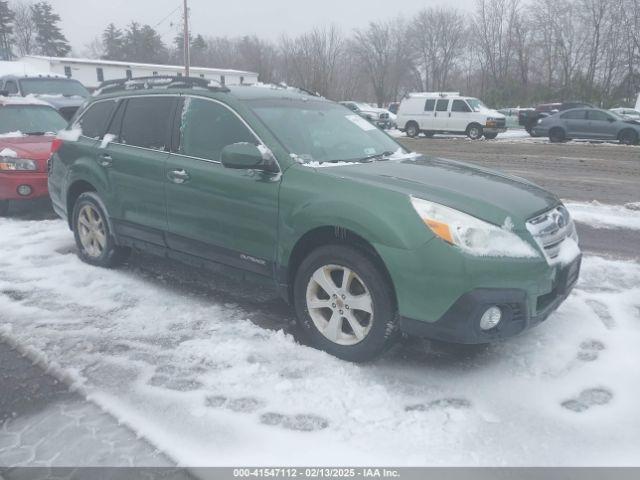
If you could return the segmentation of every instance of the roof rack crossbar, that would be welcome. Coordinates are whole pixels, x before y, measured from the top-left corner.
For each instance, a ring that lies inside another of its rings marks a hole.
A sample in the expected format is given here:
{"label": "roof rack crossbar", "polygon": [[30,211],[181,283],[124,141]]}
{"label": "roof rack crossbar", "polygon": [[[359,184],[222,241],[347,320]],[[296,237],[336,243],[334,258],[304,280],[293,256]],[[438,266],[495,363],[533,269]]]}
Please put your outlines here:
{"label": "roof rack crossbar", "polygon": [[211,91],[229,92],[229,89],[216,80],[194,77],[162,75],[157,75],[153,76],[147,76],[109,80],[101,83],[96,92],[98,94],[111,93],[126,90],[140,90],[156,88],[198,88],[207,89]]}

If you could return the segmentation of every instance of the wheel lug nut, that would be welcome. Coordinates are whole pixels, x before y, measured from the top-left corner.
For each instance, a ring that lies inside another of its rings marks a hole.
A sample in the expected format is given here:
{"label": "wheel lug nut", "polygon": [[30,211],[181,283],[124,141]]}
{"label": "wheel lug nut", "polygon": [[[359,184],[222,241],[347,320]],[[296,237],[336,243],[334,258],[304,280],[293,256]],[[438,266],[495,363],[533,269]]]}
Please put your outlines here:
{"label": "wheel lug nut", "polygon": [[346,310],[349,310],[351,308],[349,307],[351,306],[347,305],[345,306]]}
{"label": "wheel lug nut", "polygon": [[342,298],[343,300],[347,298],[346,297],[345,295],[342,295]]}
{"label": "wheel lug nut", "polygon": [[343,312],[341,309],[339,312],[342,316]]}
{"label": "wheel lug nut", "polygon": [[332,305],[332,308],[336,308],[336,304],[334,302]]}

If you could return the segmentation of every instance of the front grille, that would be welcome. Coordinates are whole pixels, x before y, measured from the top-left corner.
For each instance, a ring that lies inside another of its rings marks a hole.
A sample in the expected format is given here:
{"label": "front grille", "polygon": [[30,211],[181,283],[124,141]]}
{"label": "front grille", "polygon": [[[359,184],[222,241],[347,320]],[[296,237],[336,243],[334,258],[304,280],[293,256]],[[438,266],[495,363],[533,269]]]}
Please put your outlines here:
{"label": "front grille", "polygon": [[386,113],[381,113],[379,117],[382,120],[387,120],[389,119],[389,115]]}
{"label": "front grille", "polygon": [[564,206],[560,206],[534,218],[530,219],[527,223],[527,228],[538,244],[543,250],[550,264],[557,259],[563,243],[570,237],[577,242],[577,235],[574,224],[568,211]]}
{"label": "front grille", "polygon": [[506,127],[506,119],[498,119],[496,123],[498,128],[502,128]]}

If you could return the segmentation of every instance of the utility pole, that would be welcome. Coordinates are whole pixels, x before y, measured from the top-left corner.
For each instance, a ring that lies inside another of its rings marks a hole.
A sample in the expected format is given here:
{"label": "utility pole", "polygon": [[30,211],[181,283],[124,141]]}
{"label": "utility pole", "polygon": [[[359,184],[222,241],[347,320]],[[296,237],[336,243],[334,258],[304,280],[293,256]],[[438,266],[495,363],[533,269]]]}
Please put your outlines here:
{"label": "utility pole", "polygon": [[188,0],[184,0],[184,56],[185,74],[186,78],[190,76],[190,46],[189,25],[189,21]]}

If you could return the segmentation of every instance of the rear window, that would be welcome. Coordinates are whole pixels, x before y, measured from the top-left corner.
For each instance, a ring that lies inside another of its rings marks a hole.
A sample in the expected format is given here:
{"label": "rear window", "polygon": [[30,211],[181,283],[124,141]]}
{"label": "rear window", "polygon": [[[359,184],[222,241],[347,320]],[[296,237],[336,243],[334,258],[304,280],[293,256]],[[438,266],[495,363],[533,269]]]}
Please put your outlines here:
{"label": "rear window", "polygon": [[103,101],[92,104],[81,116],[77,123],[81,127],[83,135],[90,138],[101,138],[104,134],[107,124],[117,105],[117,101]]}
{"label": "rear window", "polygon": [[176,101],[175,97],[146,97],[129,99],[126,108],[122,124],[121,140],[124,144],[157,150],[165,150],[169,143],[169,133],[171,120],[175,107]]}
{"label": "rear window", "polygon": [[31,79],[24,79],[20,80],[23,95],[26,96],[31,94],[36,95],[43,95],[87,98],[90,94],[80,82],[74,80],[51,78],[33,78]]}
{"label": "rear window", "polygon": [[16,132],[20,132],[24,134],[40,134],[55,133],[65,128],[67,123],[55,109],[47,106],[31,105],[23,105],[19,106],[8,106],[0,107],[0,134]]}

